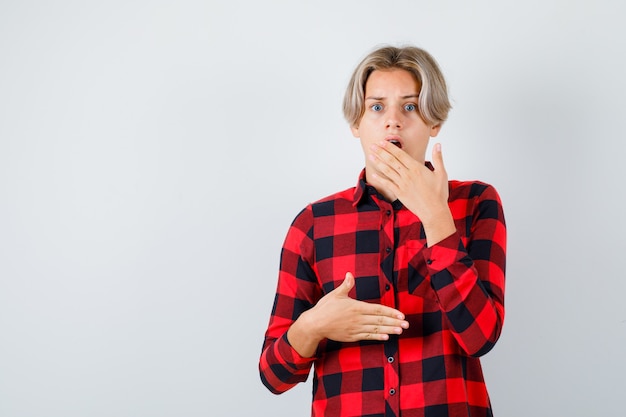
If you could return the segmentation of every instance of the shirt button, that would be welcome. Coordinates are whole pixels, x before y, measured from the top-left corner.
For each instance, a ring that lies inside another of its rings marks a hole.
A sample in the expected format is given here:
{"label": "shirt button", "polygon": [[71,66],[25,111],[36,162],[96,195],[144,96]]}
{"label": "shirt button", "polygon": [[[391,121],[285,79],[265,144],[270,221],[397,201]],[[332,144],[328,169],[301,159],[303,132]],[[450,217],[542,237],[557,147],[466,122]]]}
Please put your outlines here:
{"label": "shirt button", "polygon": [[390,216],[391,214],[391,210],[387,210],[386,213],[387,216]]}
{"label": "shirt button", "polygon": [[389,390],[389,394],[391,395],[395,395],[396,391],[394,388],[392,388]]}
{"label": "shirt button", "polygon": [[391,248],[389,247],[388,247],[385,249],[387,253],[390,253],[391,252]]}
{"label": "shirt button", "polygon": [[390,285],[388,284],[385,285],[385,290],[388,291],[390,290]]}
{"label": "shirt button", "polygon": [[394,362],[394,358],[391,356],[387,358],[388,362],[388,363],[392,363]]}
{"label": "shirt button", "polygon": [[430,259],[429,259],[425,262],[429,265],[431,265],[433,261]]}

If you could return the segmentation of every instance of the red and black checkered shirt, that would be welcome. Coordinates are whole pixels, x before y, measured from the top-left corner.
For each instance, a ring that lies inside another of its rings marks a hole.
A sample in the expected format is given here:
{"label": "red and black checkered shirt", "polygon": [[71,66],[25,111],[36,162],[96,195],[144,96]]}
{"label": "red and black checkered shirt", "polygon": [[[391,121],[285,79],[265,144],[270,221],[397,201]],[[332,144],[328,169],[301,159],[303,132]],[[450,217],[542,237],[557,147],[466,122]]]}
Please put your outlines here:
{"label": "red and black checkered shirt", "polygon": [[[312,416],[412,416],[429,417],[492,416],[492,411],[479,359],[494,346],[501,332],[504,316],[506,228],[500,198],[493,187],[485,183],[450,181],[449,204],[458,232],[429,248],[420,219],[398,202],[389,203],[373,187],[366,185],[362,171],[357,187],[333,195],[307,206],[292,223],[283,245],[277,291],[259,365],[262,382],[274,393],[281,393],[306,379],[314,363]],[[319,346],[314,358],[302,358],[290,345],[286,335],[292,323],[323,296],[341,284],[348,270],[355,275],[355,285],[350,295],[359,300],[387,305],[403,312],[411,326],[400,335],[392,335],[388,341],[366,341],[347,343],[325,340]]]}

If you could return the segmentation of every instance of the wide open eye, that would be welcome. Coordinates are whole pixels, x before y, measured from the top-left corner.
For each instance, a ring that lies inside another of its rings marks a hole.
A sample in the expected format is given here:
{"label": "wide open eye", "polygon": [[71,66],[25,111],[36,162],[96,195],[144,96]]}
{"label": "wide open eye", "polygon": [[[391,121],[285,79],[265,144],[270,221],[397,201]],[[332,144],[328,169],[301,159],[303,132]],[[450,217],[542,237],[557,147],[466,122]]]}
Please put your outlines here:
{"label": "wide open eye", "polygon": [[415,104],[411,103],[404,105],[404,107],[405,111],[412,112],[416,110],[417,108]]}
{"label": "wide open eye", "polygon": [[374,104],[370,107],[372,111],[378,112],[382,111],[383,107],[381,104],[377,103],[378,104]]}

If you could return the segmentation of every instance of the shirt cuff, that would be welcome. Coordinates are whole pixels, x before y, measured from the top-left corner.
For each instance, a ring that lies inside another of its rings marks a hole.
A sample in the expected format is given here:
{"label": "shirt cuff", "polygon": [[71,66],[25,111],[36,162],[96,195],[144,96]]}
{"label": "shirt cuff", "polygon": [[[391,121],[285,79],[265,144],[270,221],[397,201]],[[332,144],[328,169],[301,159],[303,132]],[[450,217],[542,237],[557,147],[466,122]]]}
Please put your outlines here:
{"label": "shirt cuff", "polygon": [[431,247],[425,247],[422,252],[430,274],[432,276],[448,268],[455,263],[467,256],[467,251],[461,240],[461,237],[458,231],[457,231]]}
{"label": "shirt cuff", "polygon": [[311,364],[317,359],[315,356],[310,358],[302,357],[292,346],[289,341],[287,337],[287,332],[281,338],[281,343],[278,344],[278,352],[280,356],[285,362],[289,366],[295,371],[302,371],[310,369]]}

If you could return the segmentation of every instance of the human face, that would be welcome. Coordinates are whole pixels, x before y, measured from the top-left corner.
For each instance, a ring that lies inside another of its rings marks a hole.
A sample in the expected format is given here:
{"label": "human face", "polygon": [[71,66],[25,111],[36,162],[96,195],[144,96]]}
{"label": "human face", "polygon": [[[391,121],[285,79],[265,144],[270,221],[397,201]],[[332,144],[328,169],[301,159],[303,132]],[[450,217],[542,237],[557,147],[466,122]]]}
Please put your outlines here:
{"label": "human face", "polygon": [[440,129],[440,125],[433,126],[428,124],[423,120],[418,111],[418,100],[420,85],[411,73],[402,69],[393,69],[389,70],[375,70],[369,76],[365,86],[365,110],[358,125],[351,128],[354,136],[359,138],[365,155],[366,169],[370,163],[368,156],[371,152],[370,146],[375,143],[386,140],[395,143],[405,152],[420,163],[425,162],[425,154],[430,137],[435,137]]}

